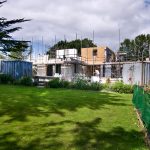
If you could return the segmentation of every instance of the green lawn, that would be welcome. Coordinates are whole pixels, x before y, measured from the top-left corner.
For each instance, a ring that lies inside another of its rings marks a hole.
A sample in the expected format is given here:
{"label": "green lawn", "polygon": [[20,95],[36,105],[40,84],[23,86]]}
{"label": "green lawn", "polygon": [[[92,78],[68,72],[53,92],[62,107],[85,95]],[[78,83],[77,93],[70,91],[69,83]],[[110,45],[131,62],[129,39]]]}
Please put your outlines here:
{"label": "green lawn", "polygon": [[82,91],[75,90],[53,89],[42,89],[26,87],[8,86],[0,85],[0,150],[43,150],[47,149],[56,150],[143,150],[147,149],[144,144],[143,135],[138,127],[137,119],[134,111],[131,99],[132,99],[132,95],[111,93]]}

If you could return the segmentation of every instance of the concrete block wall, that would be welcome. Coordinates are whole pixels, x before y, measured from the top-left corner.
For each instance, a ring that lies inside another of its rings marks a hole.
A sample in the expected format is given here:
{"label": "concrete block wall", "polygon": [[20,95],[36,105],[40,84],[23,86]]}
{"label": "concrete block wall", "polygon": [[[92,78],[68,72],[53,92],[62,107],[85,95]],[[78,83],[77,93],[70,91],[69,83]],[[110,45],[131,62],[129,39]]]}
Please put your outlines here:
{"label": "concrete block wall", "polygon": [[136,63],[124,64],[123,65],[123,70],[122,74],[123,78],[123,82],[127,84],[133,84],[131,85],[136,84],[141,84],[142,74],[142,63],[138,63],[134,62]]}

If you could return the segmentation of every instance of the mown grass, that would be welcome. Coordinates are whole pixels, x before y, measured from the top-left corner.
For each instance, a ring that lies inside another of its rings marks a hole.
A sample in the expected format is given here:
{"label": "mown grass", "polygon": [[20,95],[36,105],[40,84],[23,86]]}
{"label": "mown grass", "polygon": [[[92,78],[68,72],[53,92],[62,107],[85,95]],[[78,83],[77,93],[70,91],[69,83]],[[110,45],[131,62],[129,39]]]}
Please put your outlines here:
{"label": "mown grass", "polygon": [[40,89],[32,87],[26,87],[12,86],[0,85],[0,150],[66,150],[116,150],[143,150],[147,149],[144,143],[143,135],[137,125],[137,121],[135,113],[133,109],[132,100],[132,95],[114,93],[96,92],[74,90],[56,89]]}

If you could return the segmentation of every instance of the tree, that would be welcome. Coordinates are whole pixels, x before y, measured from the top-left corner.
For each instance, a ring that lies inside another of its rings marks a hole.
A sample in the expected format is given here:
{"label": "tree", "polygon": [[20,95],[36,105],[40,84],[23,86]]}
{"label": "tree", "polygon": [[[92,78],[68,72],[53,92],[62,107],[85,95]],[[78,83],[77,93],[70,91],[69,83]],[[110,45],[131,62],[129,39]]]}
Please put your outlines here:
{"label": "tree", "polygon": [[[17,52],[15,51],[10,52],[10,58],[13,59],[24,60],[28,59],[32,52],[32,50],[31,46],[29,50],[26,49],[28,48],[26,48],[23,46],[22,48],[21,46]],[[28,45],[25,46],[28,47]]]}
{"label": "tree", "polygon": [[[26,50],[28,47],[28,41],[22,41],[14,40],[10,34],[12,34],[12,33],[21,29],[21,27],[12,27],[12,25],[19,23],[25,22],[30,20],[25,20],[24,18],[20,19],[7,20],[6,18],[2,17],[0,17],[0,50],[2,53],[11,57],[11,53],[14,52],[19,52],[23,51],[22,52],[26,51]],[[7,1],[1,1],[0,3],[0,7],[3,6],[1,5]]]}
{"label": "tree", "polygon": [[0,55],[0,59],[5,59],[5,58],[1,53]]}
{"label": "tree", "polygon": [[55,50],[64,49],[69,49],[74,48],[78,50],[78,54],[82,53],[81,52],[81,47],[83,48],[92,47],[96,47],[96,46],[92,41],[92,40],[86,38],[82,40],[79,39],[68,42],[66,40],[64,41],[60,41],[54,45],[55,46],[50,47],[48,54],[51,56],[53,56],[53,53],[55,53]]}
{"label": "tree", "polygon": [[150,39],[150,34],[145,35],[143,34],[141,35],[139,35],[132,40],[129,39],[125,39],[121,44],[119,52],[125,52],[126,54],[126,60],[131,61],[144,60],[149,57],[149,53]]}

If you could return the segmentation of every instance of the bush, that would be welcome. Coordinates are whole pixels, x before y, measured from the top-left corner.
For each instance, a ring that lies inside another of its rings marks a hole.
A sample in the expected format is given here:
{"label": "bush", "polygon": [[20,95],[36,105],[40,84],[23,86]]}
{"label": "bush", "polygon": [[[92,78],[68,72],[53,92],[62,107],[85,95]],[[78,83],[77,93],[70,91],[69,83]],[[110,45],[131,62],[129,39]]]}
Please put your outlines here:
{"label": "bush", "polygon": [[78,78],[73,84],[73,88],[78,89],[84,90],[88,90],[89,88],[89,84],[87,80],[81,79]]}
{"label": "bush", "polygon": [[112,83],[111,89],[112,91],[120,93],[133,93],[133,86],[125,84],[122,82],[117,82],[113,84]]}
{"label": "bush", "polygon": [[32,78],[30,77],[23,77],[19,80],[18,84],[19,83],[22,85],[28,86],[32,86],[33,85]]}
{"label": "bush", "polygon": [[48,86],[51,88],[60,88],[60,81],[59,83],[60,79],[58,78],[54,78],[56,79],[51,80],[48,82]]}
{"label": "bush", "polygon": [[91,83],[90,86],[90,90],[101,91],[103,89],[103,85],[97,82],[93,83]]}
{"label": "bush", "polygon": [[92,83],[88,83],[88,81],[83,79],[79,79],[75,81],[73,85],[73,88],[83,90],[88,90],[99,91],[103,89],[103,88],[102,84],[98,83],[99,82]]}
{"label": "bush", "polygon": [[16,80],[12,83],[15,85],[20,85],[20,80]]}
{"label": "bush", "polygon": [[144,91],[147,93],[150,93],[150,87],[149,86],[145,86],[147,87],[144,87]]}
{"label": "bush", "polygon": [[60,80],[59,78],[55,78],[55,79],[49,81],[48,83],[48,87],[53,88],[69,88],[69,82],[64,80]]}
{"label": "bush", "polygon": [[3,84],[12,84],[14,81],[13,77],[10,75],[4,74],[0,74],[0,83]]}
{"label": "bush", "polygon": [[109,83],[104,83],[103,85],[102,83],[102,88],[106,90],[110,90],[110,88],[111,84]]}
{"label": "bush", "polygon": [[53,88],[70,88],[84,90],[92,90],[97,91],[102,90],[103,86],[101,84],[97,83],[88,83],[88,81],[83,79],[78,79],[74,82],[70,82],[63,80],[58,79],[60,78],[56,78],[54,79],[49,81],[48,83],[48,87]]}
{"label": "bush", "polygon": [[70,82],[63,80],[58,81],[60,82],[60,87],[65,88],[69,88],[70,86]]}

